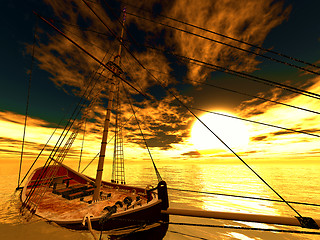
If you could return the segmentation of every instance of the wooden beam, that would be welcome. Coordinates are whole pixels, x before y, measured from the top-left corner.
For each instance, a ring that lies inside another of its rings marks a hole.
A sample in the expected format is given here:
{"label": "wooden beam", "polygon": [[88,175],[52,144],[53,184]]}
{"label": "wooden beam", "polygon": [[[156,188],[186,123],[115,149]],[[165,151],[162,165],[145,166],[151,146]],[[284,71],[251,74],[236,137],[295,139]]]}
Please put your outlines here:
{"label": "wooden beam", "polygon": [[[299,220],[295,217],[274,216],[270,215],[254,214],[244,213],[226,212],[212,211],[198,210],[194,210],[180,209],[169,208],[169,209],[160,211],[165,214],[185,216],[196,217],[209,218],[229,220],[240,221],[256,222],[270,224],[288,225],[293,226],[301,226]],[[320,226],[320,219],[312,219],[318,224],[316,225]]]}

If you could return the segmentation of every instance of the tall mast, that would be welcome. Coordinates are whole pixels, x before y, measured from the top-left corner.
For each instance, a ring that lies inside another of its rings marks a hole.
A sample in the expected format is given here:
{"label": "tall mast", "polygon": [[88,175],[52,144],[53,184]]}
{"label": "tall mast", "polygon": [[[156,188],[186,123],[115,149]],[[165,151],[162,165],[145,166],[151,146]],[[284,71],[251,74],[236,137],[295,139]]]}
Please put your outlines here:
{"label": "tall mast", "polygon": [[[115,88],[115,81],[117,80],[115,75],[114,74],[110,80],[110,86],[108,103],[105,120],[104,124],[104,128],[102,138],[98,164],[95,183],[96,187],[94,191],[93,197],[93,201],[99,200],[103,171],[104,162],[107,142],[108,134],[109,130],[110,118]],[[123,72],[119,66],[120,64],[122,45],[124,31],[125,13],[125,8],[123,11],[123,17],[122,28],[121,32],[119,49],[118,54],[119,55],[115,56],[114,61],[110,61],[106,64],[112,68],[115,73],[120,74]]]}

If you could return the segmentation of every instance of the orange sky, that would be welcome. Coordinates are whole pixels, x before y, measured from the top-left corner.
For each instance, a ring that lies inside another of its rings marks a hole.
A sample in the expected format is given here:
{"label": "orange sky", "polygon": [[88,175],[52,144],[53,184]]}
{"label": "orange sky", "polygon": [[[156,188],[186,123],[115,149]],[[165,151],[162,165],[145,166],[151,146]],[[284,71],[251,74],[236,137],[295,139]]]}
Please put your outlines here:
{"label": "orange sky", "polygon": [[[319,138],[303,134],[286,131],[279,129],[233,119],[226,119],[230,122],[220,122],[221,126],[214,126],[212,130],[220,128],[230,128],[230,123],[236,124],[240,122],[247,132],[249,140],[248,144],[243,145],[239,148],[235,147],[236,152],[246,160],[251,162],[262,161],[297,161],[318,163],[318,158],[320,154],[319,147]],[[229,114],[241,117],[247,117],[248,120],[258,121],[279,126],[285,126],[294,129],[317,134],[320,123],[320,117],[315,114],[299,110],[289,109],[286,107],[273,104],[255,104],[253,107],[251,103],[244,103],[239,110]],[[151,151],[158,162],[186,160],[191,162],[198,161],[204,162],[221,161],[228,159],[234,159],[224,147],[211,151],[199,151],[199,145],[194,145],[194,141],[190,139],[192,127],[191,123],[189,128],[185,130],[180,130],[189,133],[184,137],[182,137],[180,142],[171,144],[169,150],[165,150],[160,147],[151,147]],[[24,120],[24,116],[10,112],[0,112],[0,132],[1,146],[0,157],[1,161],[18,161],[20,158],[21,144]],[[29,117],[26,135],[25,158],[35,158],[43,145],[49,138],[54,129],[49,123],[43,120]],[[85,139],[83,157],[84,161],[89,161],[98,153],[100,144],[100,133],[90,133],[90,129],[96,128],[95,124],[87,122]],[[137,161],[148,158],[147,152],[138,145],[126,143],[125,155],[128,161]],[[303,96],[296,96],[287,99],[284,103],[295,105],[304,106],[304,108],[315,109],[318,105],[317,101]],[[80,154],[82,134],[79,134],[78,139],[74,144],[71,152],[74,159],[78,159]],[[312,80],[314,83],[309,90],[315,92],[320,91],[319,77]],[[262,114],[250,116],[250,107],[264,112]],[[156,110],[152,113],[152,108],[141,111],[155,117],[158,115]],[[134,132],[137,134],[138,129],[131,129],[130,134],[126,130],[125,138],[126,140],[126,134],[130,135]],[[151,129],[146,128],[144,132],[147,136],[153,133]],[[228,142],[229,135],[224,135],[222,130],[222,139]],[[50,143],[51,148],[57,138],[57,133]],[[241,130],[235,129],[235,137],[239,133],[244,134]],[[111,149],[109,149],[109,160],[111,160]],[[178,122],[176,128],[180,128]],[[110,133],[109,138],[114,134]],[[171,111],[169,108],[165,111]],[[179,130],[174,132],[178,134]],[[245,104],[249,105],[245,108]],[[61,132],[60,128],[57,132]]]}
{"label": "orange sky", "polygon": [[[218,1],[213,8],[207,1],[189,1],[188,8],[181,8],[185,1],[175,1],[163,10],[165,14],[219,32],[260,46],[272,30],[290,18],[291,6],[283,6],[282,2],[260,1],[235,2],[232,6],[226,1]],[[155,92],[162,101],[153,103],[146,101],[136,101],[134,105],[143,107],[137,114],[156,161],[163,163],[167,161],[196,162],[219,162],[237,160],[225,149],[200,151],[191,139],[191,132],[195,119],[180,108],[172,96]],[[318,158],[320,153],[319,138],[246,122],[242,122],[245,126],[249,140],[247,145],[235,150],[244,159],[250,162],[263,161],[294,161],[318,163]],[[84,77],[98,68],[99,64],[81,52],[68,41],[59,35],[52,35],[50,40],[38,43],[39,47],[34,50],[39,68],[51,74],[49,78],[59,90],[66,87],[66,93],[79,95],[89,81]],[[320,117],[316,114],[266,102],[253,98],[240,101],[236,107],[223,109],[220,103],[203,102],[211,111],[225,111],[233,115],[251,120],[285,127],[320,135]],[[261,60],[247,53],[235,51],[225,46],[212,43],[184,33],[172,31],[164,35],[165,47],[173,49],[179,54],[215,64],[219,64],[241,72],[252,73],[259,69]],[[19,161],[24,120],[24,115],[3,109],[0,112],[0,162]],[[153,73],[164,85],[175,84],[180,81],[172,73],[181,71],[169,61],[165,54],[147,50],[133,52],[141,63]],[[52,121],[29,116],[26,134],[25,157],[34,159],[54,130]],[[85,162],[89,161],[99,152],[101,127],[105,111],[99,98],[88,110],[89,114],[95,121],[87,123],[83,157]],[[67,24],[62,29],[99,59],[114,57],[114,52],[105,52],[118,46],[117,41],[108,41],[100,36],[81,31]],[[128,161],[138,161],[148,159],[147,151],[141,148],[142,142],[137,140],[139,131],[128,106],[123,109],[126,120],[130,119],[124,131],[125,138],[134,142],[125,144],[125,155]],[[260,96],[267,96],[273,100],[281,99],[283,103],[315,110],[319,107],[318,100],[299,95],[290,94],[278,89],[261,88],[255,92]],[[142,70],[129,53],[123,50],[122,61],[122,68],[129,71],[130,77],[139,90],[148,91],[157,85],[147,72]],[[63,17],[67,12],[70,22],[77,22],[79,16],[92,21],[96,31],[105,31],[105,26],[93,21],[94,15],[83,5],[79,4],[77,12],[68,11],[71,6],[58,4],[51,1],[46,1],[53,11],[56,18]],[[198,65],[184,64],[183,81],[195,87],[194,91],[200,94],[205,88],[198,83],[192,82],[192,78],[202,83],[213,79],[212,71]],[[138,30],[150,33],[150,39],[160,45],[162,41],[156,42],[157,38],[164,31],[164,27],[144,21],[138,24],[137,19],[128,17],[127,24],[136,24]],[[296,83],[296,79],[281,79],[289,84],[294,83],[299,87],[315,93],[320,92],[320,78],[309,75],[306,76],[296,71],[296,76],[308,78],[301,83]],[[173,89],[177,96],[187,105],[193,105],[196,97],[190,93],[186,95]],[[106,98],[108,90],[104,81],[100,80],[91,96],[100,93]],[[78,159],[80,153],[82,132],[70,152],[73,158]],[[113,25],[115,31],[120,27],[113,22],[104,11],[95,8],[107,24]],[[229,126],[223,122],[217,128],[228,128],[239,120],[230,120]],[[109,78],[111,74],[99,69],[105,80]],[[53,147],[58,137],[56,134],[49,144],[49,148]],[[151,7],[149,1],[142,1],[138,4]],[[107,161],[111,161],[112,150],[107,149],[110,154]],[[201,30],[191,30],[200,35]],[[130,89],[130,94],[137,94],[134,90]],[[239,43],[233,43],[237,46],[243,46]],[[96,44],[88,44],[88,40]],[[144,121],[151,124],[145,126]],[[235,135],[239,134],[235,128]],[[236,85],[242,82],[237,80]],[[168,19],[162,21],[169,23]]]}

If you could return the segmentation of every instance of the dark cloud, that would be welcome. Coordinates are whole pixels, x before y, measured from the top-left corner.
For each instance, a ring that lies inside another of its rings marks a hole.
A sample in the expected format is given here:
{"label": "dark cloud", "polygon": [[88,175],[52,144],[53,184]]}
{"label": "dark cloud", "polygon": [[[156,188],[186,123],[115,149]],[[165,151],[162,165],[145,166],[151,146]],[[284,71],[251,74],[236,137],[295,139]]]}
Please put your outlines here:
{"label": "dark cloud", "polygon": [[197,151],[189,151],[191,152],[187,152],[180,155],[185,156],[190,156],[195,157],[202,156],[200,155],[202,154]]}
{"label": "dark cloud", "polygon": [[[284,135],[293,134],[297,134],[295,132],[287,130],[281,130],[281,131],[270,133],[274,136]],[[295,128],[294,130],[296,130]]]}
{"label": "dark cloud", "polygon": [[[314,129],[310,129],[302,130],[308,133],[319,133],[320,131],[320,129],[316,128],[312,128]],[[314,120],[317,118],[313,118]]]}
{"label": "dark cloud", "polygon": [[[185,110],[177,106],[177,101],[158,85],[169,86],[182,102],[192,105],[193,97],[184,98],[175,91],[174,86],[179,81],[169,74],[174,71],[172,61],[167,55],[148,49],[140,49],[129,42],[125,42],[131,52],[127,52],[123,46],[121,67],[128,75],[122,75],[140,91],[154,96],[156,101],[152,103],[146,100],[137,100],[137,92],[129,88],[128,93],[138,101],[132,103],[143,108],[136,114],[140,122],[148,122],[149,126],[142,126],[148,144],[152,147],[158,147],[162,149],[169,149],[174,144],[181,142],[190,136],[190,129],[193,119]],[[283,4],[270,0],[258,2],[254,0],[233,2],[225,0],[214,2],[202,0],[190,0],[186,2],[181,0],[174,1],[138,1],[135,6],[149,9],[153,8],[166,15],[173,16],[178,19],[258,45],[262,44],[270,30],[284,21],[290,12],[290,8],[284,9]],[[39,35],[39,45],[36,49],[35,56],[39,63],[39,67],[51,74],[51,79],[59,88],[63,88],[69,94],[79,95],[89,84],[95,71],[104,76],[96,81],[96,85],[88,99],[95,99],[85,114],[94,119],[87,125],[87,131],[96,134],[103,124],[105,111],[103,107],[103,100],[108,98],[108,88],[105,84],[113,74],[100,68],[98,63],[85,54],[63,37],[55,33],[43,31]],[[228,47],[180,32],[167,29],[163,26],[145,21],[139,21],[135,18],[127,16],[127,25],[129,30],[136,29],[131,34],[138,38],[141,44],[152,42],[159,47],[174,49],[176,53],[240,71],[250,72],[256,69],[259,62],[253,55],[235,51]],[[97,32],[110,34],[107,29],[87,7],[82,1],[53,1],[45,0],[54,13],[53,19],[61,19],[62,22],[53,21],[64,32],[96,57],[105,63],[115,58],[119,44],[114,36],[109,37],[89,31],[83,31],[71,25],[80,23],[84,26],[89,27]],[[122,109],[124,118],[127,123],[122,129],[127,139],[141,145],[141,140],[137,141],[140,132],[130,110],[128,106]],[[189,77],[203,82],[210,72],[200,66],[195,66],[188,63],[180,63],[187,70],[180,78]],[[115,32],[119,33],[121,29],[117,20],[109,16],[108,11],[96,3],[88,2],[105,23]],[[219,37],[186,27],[186,29],[210,38],[223,40]],[[159,17],[155,14],[154,18],[172,25],[172,22]],[[262,110],[251,111],[251,115],[261,115]],[[122,100],[126,98],[124,92],[120,92]],[[100,100],[93,97],[101,94]],[[242,44],[231,42],[238,47]],[[151,69],[152,75],[148,71],[144,69]],[[229,44],[230,40],[222,39]],[[136,59],[132,58],[132,52]],[[163,41],[156,40],[161,38]]]}
{"label": "dark cloud", "polygon": [[[131,110],[129,106],[124,106],[123,112],[124,118],[121,122],[126,123],[123,129],[124,135],[129,142],[135,142],[141,146],[145,145],[141,139],[139,127],[135,119],[137,118],[141,129],[146,140],[149,146],[165,149],[171,148],[173,144],[181,142],[190,135],[189,130],[192,123],[192,119],[182,106],[177,106],[175,98],[171,96],[166,96],[160,101],[152,102],[148,101],[138,102],[134,102],[135,118]],[[187,103],[191,99],[181,99]],[[176,94],[179,98],[182,96]]]}
{"label": "dark cloud", "polygon": [[267,139],[269,137],[267,136],[257,136],[255,137],[251,137],[251,139],[249,140],[254,141],[262,141]]}
{"label": "dark cloud", "polygon": [[259,153],[259,151],[247,151],[244,153],[249,155],[250,154]]}

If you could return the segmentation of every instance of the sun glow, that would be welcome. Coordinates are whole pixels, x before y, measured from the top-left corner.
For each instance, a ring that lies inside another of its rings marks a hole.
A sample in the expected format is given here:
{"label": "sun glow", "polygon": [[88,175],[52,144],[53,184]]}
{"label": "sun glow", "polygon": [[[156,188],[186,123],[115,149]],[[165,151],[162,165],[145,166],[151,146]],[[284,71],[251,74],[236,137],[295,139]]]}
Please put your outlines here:
{"label": "sun glow", "polygon": [[[245,149],[249,142],[249,133],[247,128],[245,124],[240,120],[216,114],[209,113],[200,117],[200,120],[206,124],[206,126],[230,147],[237,150],[241,150]],[[191,141],[197,150],[202,153],[212,153],[220,151],[226,149],[223,143],[206,128],[200,121],[196,121],[192,127],[191,136]],[[224,112],[219,112],[225,115],[234,116],[232,114]]]}

